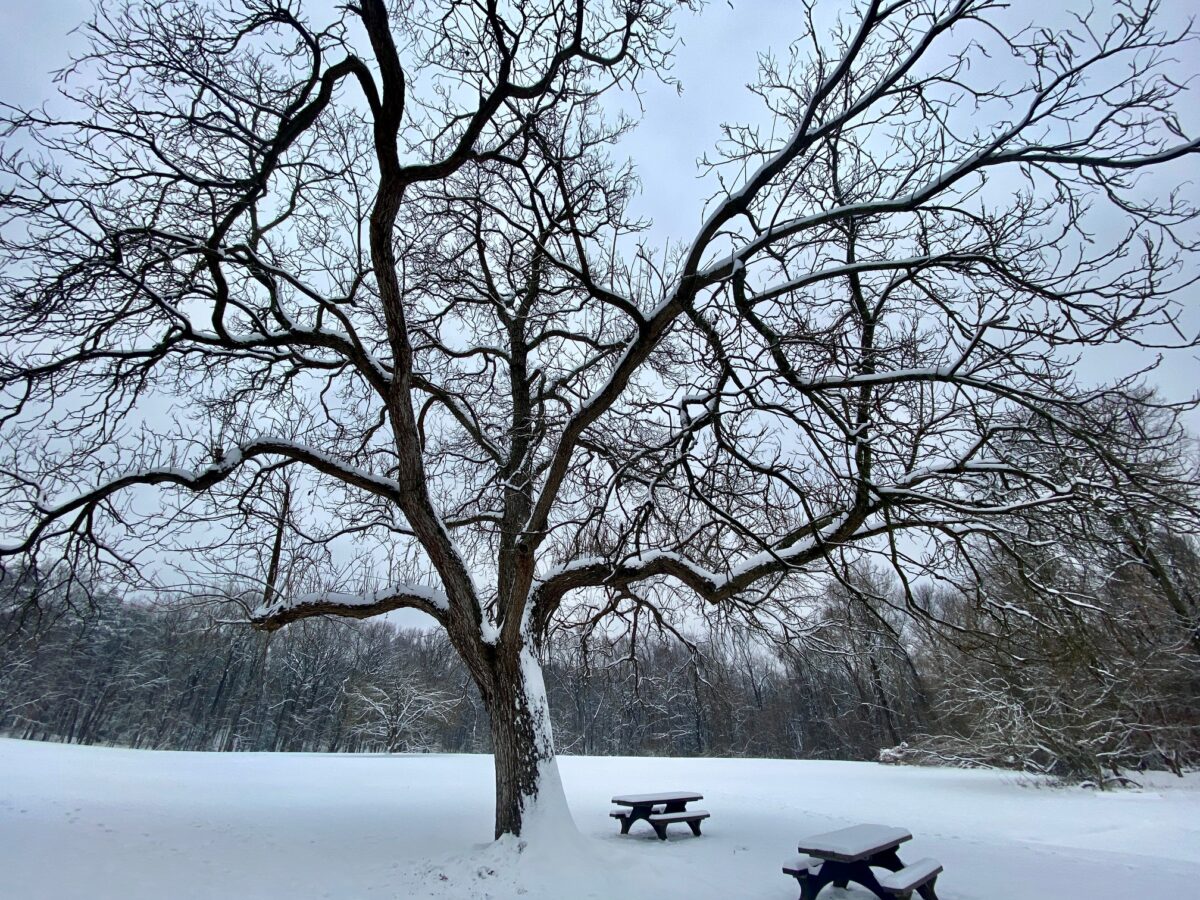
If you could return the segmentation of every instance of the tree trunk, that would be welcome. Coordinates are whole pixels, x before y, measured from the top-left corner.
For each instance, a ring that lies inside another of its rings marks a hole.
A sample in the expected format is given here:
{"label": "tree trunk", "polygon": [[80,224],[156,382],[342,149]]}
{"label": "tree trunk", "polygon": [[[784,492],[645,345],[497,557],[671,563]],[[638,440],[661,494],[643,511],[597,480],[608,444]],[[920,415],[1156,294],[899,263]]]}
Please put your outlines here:
{"label": "tree trunk", "polygon": [[529,837],[543,826],[574,828],[557,769],[549,711],[541,668],[531,649],[524,645],[518,652],[499,652],[494,664],[491,689],[485,696],[490,719],[496,783],[495,834],[497,839],[507,834]]}

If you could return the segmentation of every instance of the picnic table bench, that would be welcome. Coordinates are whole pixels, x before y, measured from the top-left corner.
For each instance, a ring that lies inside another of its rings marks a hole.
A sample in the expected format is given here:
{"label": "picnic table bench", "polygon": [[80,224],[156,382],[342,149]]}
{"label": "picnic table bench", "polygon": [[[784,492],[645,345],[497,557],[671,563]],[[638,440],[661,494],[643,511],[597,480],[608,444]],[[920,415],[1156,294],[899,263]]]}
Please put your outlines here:
{"label": "picnic table bench", "polygon": [[[843,889],[851,881],[866,887],[882,900],[908,900],[915,889],[924,900],[937,900],[934,884],[943,867],[935,860],[926,858],[909,865],[902,863],[896,848],[913,837],[906,829],[887,826],[863,824],[807,837],[800,841],[798,850],[801,855],[785,863],[782,872],[796,878],[801,887],[801,900],[813,900],[828,883]],[[871,868],[885,868],[887,874],[877,877]]]}
{"label": "picnic table bench", "polygon": [[700,836],[700,822],[711,815],[705,810],[687,810],[687,803],[703,799],[701,794],[693,792],[668,792],[664,793],[613,796],[612,803],[629,808],[610,811],[609,815],[621,822],[621,834],[627,834],[632,824],[640,819],[646,820],[654,829],[659,839],[665,841],[667,824],[686,822],[695,836]]}

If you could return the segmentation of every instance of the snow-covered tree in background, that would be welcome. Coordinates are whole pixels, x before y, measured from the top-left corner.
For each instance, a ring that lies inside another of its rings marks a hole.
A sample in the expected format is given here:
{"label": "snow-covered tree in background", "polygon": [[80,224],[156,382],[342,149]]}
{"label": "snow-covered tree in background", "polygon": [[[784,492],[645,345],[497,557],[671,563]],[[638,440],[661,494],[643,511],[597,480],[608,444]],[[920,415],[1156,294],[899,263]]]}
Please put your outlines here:
{"label": "snow-covered tree in background", "polygon": [[[95,564],[147,578],[153,552],[218,553],[224,527],[244,546],[248,536],[332,549],[353,540],[373,566],[366,589],[297,593],[270,579],[250,620],[268,630],[311,616],[369,617],[407,606],[443,625],[489,710],[497,781],[496,834],[521,833],[539,806],[562,803],[537,650],[557,619],[669,623],[682,603],[737,614],[784,640],[799,626],[804,579],[844,571],[850,554],[876,553],[905,578],[944,577],[975,540],[1017,545],[1022,517],[1135,492],[1150,515],[1170,513],[1172,470],[1130,470],[1106,439],[1103,410],[1114,394],[1149,403],[1132,379],[1092,389],[1071,377],[1072,354],[1107,344],[1170,340],[1196,213],[1184,197],[1143,186],[1137,175],[1198,151],[1175,114],[1186,92],[1170,75],[1170,53],[1193,37],[1162,30],[1153,4],[1118,3],[1055,29],[1014,27],[1020,15],[991,0],[865,1],[828,34],[803,5],[780,24],[802,35],[788,60],[765,59],[757,86],[774,127],[730,127],[713,165],[720,184],[693,239],[675,251],[642,247],[627,208],[635,174],[613,160],[626,121],[604,117],[600,95],[666,72],[671,38],[668,0],[349,3],[327,24],[306,19],[297,0],[211,4],[185,0],[101,4],[56,114],[8,109],[0,247],[2,286],[5,557],[69,579]],[[306,521],[287,523],[279,506],[281,480],[305,494]],[[1088,458],[1084,480],[1066,460]]]}
{"label": "snow-covered tree in background", "polygon": [[382,686],[374,685],[354,689],[349,699],[358,719],[350,729],[354,736],[371,740],[388,752],[428,752],[432,745],[432,726],[437,722],[444,722],[450,711],[460,700],[435,689],[421,690],[413,678],[393,685]]}

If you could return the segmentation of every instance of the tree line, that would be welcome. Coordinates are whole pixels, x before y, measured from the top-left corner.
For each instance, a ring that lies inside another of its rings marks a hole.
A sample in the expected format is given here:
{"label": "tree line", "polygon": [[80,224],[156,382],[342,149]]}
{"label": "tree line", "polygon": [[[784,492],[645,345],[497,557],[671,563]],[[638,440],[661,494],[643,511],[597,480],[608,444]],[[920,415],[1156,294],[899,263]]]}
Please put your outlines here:
{"label": "tree line", "polygon": [[[1097,558],[1082,569],[1057,563],[1040,581],[1105,598],[1103,607],[1063,604],[1060,597],[1035,597],[1012,567],[980,561],[980,599],[926,585],[911,597],[937,627],[921,628],[921,616],[899,611],[903,594],[880,570],[854,566],[814,598],[809,632],[780,641],[731,621],[640,633],[563,628],[545,642],[543,665],[556,739],[563,752],[576,754],[871,759],[888,762],[999,766],[1106,785],[1148,766],[1179,771],[1200,761],[1200,658],[1193,641],[1200,556],[1193,541],[1161,538],[1160,557],[1171,567],[1176,593],[1192,606],[1191,631],[1145,569],[1106,569]],[[0,651],[0,733],[22,738],[155,749],[233,751],[406,752],[490,752],[487,712],[469,675],[443,632],[400,628],[385,620],[312,619],[266,634],[228,620],[229,600],[192,597],[153,605],[123,601],[98,590],[90,614],[22,618],[22,580],[9,576],[4,586],[4,644]],[[1073,583],[1105,577],[1105,587]]]}

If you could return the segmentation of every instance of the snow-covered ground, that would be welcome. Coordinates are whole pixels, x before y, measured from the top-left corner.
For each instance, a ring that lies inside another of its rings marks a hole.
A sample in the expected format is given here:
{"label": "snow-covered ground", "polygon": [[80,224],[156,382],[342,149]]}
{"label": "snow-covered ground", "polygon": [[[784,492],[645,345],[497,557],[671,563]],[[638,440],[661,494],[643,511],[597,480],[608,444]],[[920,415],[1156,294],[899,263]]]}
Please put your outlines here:
{"label": "snow-covered ground", "polygon": [[[453,755],[392,756],[173,753],[65,746],[0,739],[0,897],[36,900],[115,898],[142,900],[288,898],[434,898],[556,900],[591,898],[723,900],[794,900],[799,891],[778,869],[804,834],[861,822],[904,825],[916,838],[900,848],[905,859],[933,855],[946,865],[937,887],[942,900],[1117,900],[1192,900],[1200,883],[1200,777],[1149,776],[1144,790],[1109,794],[1029,787],[1001,773],[886,767],[864,763],[757,760],[564,757],[559,764],[579,837],[566,830],[528,842],[490,843],[493,788],[490,757]],[[681,825],[664,845],[643,822],[624,838],[607,814],[613,793],[673,790],[699,790],[712,817],[697,840]],[[830,887],[821,900],[869,896]]]}

